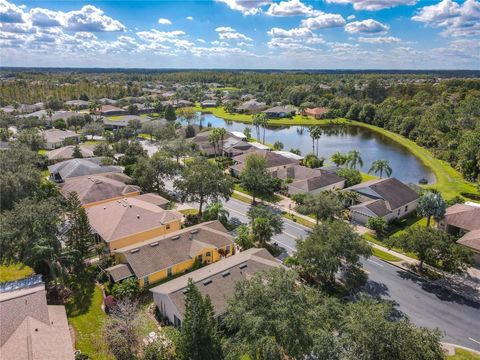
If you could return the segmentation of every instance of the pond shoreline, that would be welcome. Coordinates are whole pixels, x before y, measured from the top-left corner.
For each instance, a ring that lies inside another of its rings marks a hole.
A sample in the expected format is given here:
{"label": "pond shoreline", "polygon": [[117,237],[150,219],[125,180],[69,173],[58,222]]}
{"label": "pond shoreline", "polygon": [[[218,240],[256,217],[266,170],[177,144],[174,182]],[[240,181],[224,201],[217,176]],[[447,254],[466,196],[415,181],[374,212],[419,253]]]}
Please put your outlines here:
{"label": "pond shoreline", "polygon": [[[413,155],[426,167],[433,173],[435,180],[432,184],[420,185],[425,188],[433,188],[439,190],[447,200],[457,196],[461,196],[461,193],[477,193],[474,184],[470,183],[463,179],[462,175],[449,164],[436,158],[426,149],[418,145],[414,142],[400,135],[379,127],[361,122],[342,118],[332,119],[323,119],[319,120],[299,115],[291,119],[270,120],[268,125],[281,127],[284,126],[315,126],[344,125],[355,126],[365,128],[384,136],[398,144],[409,151]],[[248,124],[252,123],[251,115],[241,114],[228,114],[221,108],[202,108],[196,105],[195,109],[203,114],[211,114],[226,121],[238,122]]]}

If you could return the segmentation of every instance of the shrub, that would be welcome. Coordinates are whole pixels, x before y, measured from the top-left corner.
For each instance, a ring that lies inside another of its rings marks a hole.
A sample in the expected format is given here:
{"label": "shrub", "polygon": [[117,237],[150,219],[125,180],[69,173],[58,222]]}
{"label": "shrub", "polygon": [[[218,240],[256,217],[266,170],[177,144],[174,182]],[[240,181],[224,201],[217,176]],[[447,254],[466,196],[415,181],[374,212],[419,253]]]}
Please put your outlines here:
{"label": "shrub", "polygon": [[337,175],[345,179],[346,180],[345,187],[349,187],[358,184],[362,182],[362,178],[361,174],[358,170],[345,168],[341,168],[337,173]]}

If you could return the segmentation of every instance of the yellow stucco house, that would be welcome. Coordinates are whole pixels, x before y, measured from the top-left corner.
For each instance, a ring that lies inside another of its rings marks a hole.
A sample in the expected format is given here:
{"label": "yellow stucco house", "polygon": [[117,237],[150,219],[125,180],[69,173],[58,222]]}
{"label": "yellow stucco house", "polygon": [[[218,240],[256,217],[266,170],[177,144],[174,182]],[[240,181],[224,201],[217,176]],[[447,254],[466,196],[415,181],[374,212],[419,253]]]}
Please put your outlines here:
{"label": "yellow stucco house", "polygon": [[184,273],[193,267],[196,261],[205,264],[213,263],[223,258],[231,256],[235,253],[234,239],[219,221],[210,221],[161,236],[154,237],[150,239],[113,251],[118,264],[107,269],[112,281],[117,282],[132,276],[138,279],[139,285],[143,287],[173,276]]}
{"label": "yellow stucco house", "polygon": [[88,206],[86,210],[92,230],[100,241],[104,241],[108,246],[111,252],[156,237],[180,230],[183,215],[179,212],[162,208],[165,204],[166,200],[162,197],[155,194],[143,194],[114,200],[92,206]]}

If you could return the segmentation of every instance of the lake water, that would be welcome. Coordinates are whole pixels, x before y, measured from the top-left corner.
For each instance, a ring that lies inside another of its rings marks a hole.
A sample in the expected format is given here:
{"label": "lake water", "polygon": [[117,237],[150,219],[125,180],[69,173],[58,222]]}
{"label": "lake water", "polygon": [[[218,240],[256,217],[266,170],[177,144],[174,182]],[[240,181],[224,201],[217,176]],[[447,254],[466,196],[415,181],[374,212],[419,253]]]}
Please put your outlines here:
{"label": "lake water", "polygon": [[[435,180],[434,174],[418,159],[407,149],[396,142],[380,134],[365,128],[352,126],[332,125],[324,127],[324,132],[318,142],[319,148],[319,156],[324,157],[328,163],[332,154],[338,151],[344,153],[354,149],[360,151],[364,164],[361,170],[367,173],[373,161],[380,159],[388,160],[393,171],[392,175],[404,182],[417,184],[420,179],[425,178],[432,184]],[[309,135],[307,127],[293,126],[271,126],[266,129],[265,136],[265,141],[271,145],[278,140],[282,142],[286,151],[292,148],[300,149],[302,156],[312,152],[312,141]],[[228,131],[237,131],[242,132],[247,127],[251,127],[252,137],[256,136],[255,128],[250,125],[237,122],[226,121],[211,114],[204,114],[202,122],[205,127],[209,123],[215,127],[223,127]],[[261,129],[261,138],[263,135],[263,129]]]}

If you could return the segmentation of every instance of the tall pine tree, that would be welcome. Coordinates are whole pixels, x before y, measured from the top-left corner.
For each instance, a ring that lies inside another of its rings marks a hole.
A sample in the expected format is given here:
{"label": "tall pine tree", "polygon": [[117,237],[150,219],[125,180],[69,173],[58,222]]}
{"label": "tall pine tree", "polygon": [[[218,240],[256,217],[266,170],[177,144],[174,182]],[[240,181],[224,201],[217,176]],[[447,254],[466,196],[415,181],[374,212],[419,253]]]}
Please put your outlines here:
{"label": "tall pine tree", "polygon": [[179,353],[182,359],[187,360],[214,360],[222,358],[220,340],[217,331],[216,321],[212,304],[209,296],[203,297],[191,279],[189,279],[185,302],[185,315],[181,330],[179,349]]}

